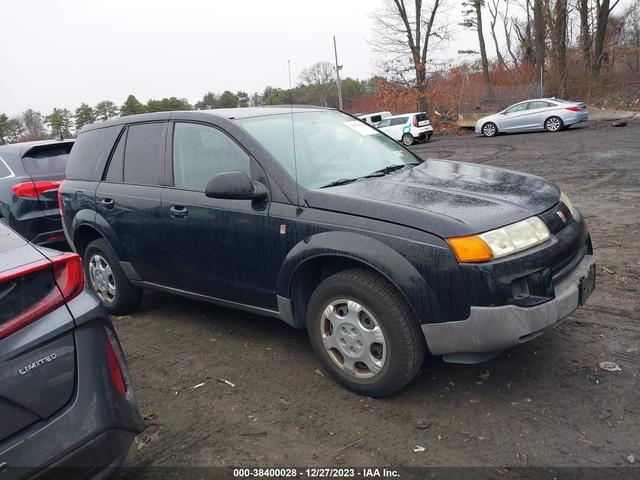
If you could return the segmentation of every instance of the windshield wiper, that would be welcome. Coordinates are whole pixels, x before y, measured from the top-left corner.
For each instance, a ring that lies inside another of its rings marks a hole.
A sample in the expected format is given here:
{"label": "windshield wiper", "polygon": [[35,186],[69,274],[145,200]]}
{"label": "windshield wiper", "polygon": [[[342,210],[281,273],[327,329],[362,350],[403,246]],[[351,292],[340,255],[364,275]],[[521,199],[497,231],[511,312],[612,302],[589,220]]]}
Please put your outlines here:
{"label": "windshield wiper", "polygon": [[396,165],[391,165],[375,171],[368,175],[367,176],[367,177],[385,175],[401,169],[409,165],[414,166],[418,164],[398,164]]}
{"label": "windshield wiper", "polygon": [[344,178],[342,179],[338,179],[320,187],[321,188],[327,188],[336,186],[343,185],[354,182],[359,178]]}

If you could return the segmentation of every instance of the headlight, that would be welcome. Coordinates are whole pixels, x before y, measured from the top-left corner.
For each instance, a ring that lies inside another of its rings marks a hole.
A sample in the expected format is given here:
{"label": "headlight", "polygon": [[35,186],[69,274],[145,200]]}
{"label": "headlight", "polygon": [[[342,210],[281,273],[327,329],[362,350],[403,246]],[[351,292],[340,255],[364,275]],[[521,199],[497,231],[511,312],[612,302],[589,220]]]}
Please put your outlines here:
{"label": "headlight", "polygon": [[544,242],[550,237],[550,232],[542,220],[534,216],[519,222],[481,234],[461,237],[455,237],[446,239],[459,262],[480,262],[503,257],[522,251]]}
{"label": "headlight", "polygon": [[565,204],[570,211],[572,215],[575,218],[577,216],[577,212],[571,201],[567,195],[563,192],[561,191],[560,197],[560,201]]}

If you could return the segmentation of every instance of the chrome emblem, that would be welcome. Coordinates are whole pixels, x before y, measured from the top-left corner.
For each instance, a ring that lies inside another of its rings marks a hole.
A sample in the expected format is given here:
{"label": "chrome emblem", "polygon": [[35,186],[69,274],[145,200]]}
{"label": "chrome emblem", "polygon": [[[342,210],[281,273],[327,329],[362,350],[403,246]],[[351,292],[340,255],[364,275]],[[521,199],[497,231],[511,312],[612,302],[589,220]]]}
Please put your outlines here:
{"label": "chrome emblem", "polygon": [[563,211],[558,210],[556,213],[560,219],[561,219],[563,223],[566,223],[567,221],[566,216],[561,212]]}

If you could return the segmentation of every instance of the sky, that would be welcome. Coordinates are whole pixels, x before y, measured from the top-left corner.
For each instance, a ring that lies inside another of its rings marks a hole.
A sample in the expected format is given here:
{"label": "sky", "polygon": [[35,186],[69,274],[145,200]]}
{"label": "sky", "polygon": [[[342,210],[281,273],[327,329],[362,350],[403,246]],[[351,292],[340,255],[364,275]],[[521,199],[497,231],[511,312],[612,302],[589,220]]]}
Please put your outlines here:
{"label": "sky", "polygon": [[[366,78],[378,73],[376,58],[368,41],[374,36],[371,13],[380,7],[383,0],[324,0],[320,2],[284,0],[259,1],[199,0],[31,0],[9,2],[3,6],[0,21],[3,43],[0,77],[0,111],[13,117],[29,107],[47,114],[55,107],[74,109],[82,102],[93,105],[102,100],[111,100],[120,106],[130,93],[145,103],[149,98],[184,97],[194,103],[208,91],[243,90],[251,94],[269,85],[284,88],[289,87],[287,61],[291,60],[292,78],[295,85],[300,70],[318,61],[334,61],[332,35],[337,37],[340,64],[344,65],[343,76]],[[457,27],[459,6],[444,14],[453,28],[453,38],[438,55],[442,58],[454,58],[458,49],[465,48],[476,38],[474,33]],[[453,5],[460,0],[448,0]]]}

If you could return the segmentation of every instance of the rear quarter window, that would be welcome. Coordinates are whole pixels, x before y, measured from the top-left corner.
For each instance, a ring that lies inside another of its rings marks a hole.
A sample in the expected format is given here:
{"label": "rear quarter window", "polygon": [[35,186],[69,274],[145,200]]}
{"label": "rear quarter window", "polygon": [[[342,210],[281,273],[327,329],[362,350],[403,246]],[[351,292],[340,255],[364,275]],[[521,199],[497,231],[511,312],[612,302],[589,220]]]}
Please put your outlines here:
{"label": "rear quarter window", "polygon": [[406,123],[408,119],[408,117],[399,117],[401,118],[396,118],[392,119],[390,124],[395,126],[396,125],[401,125]]}
{"label": "rear quarter window", "polygon": [[8,166],[2,158],[0,156],[0,179],[7,178],[13,176],[13,172]]}
{"label": "rear quarter window", "polygon": [[164,133],[165,123],[149,123],[145,124],[130,125],[128,128],[126,142],[124,161],[124,182],[129,184],[148,185],[154,186],[159,184],[159,164],[163,157],[164,145]]}
{"label": "rear quarter window", "polygon": [[123,127],[122,125],[115,126],[91,130],[81,133],[78,137],[71,151],[66,171],[66,178],[70,179],[90,181],[100,181],[107,161],[115,141]]}

